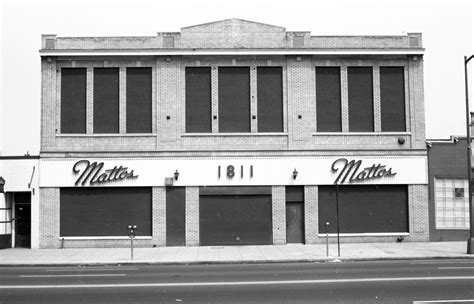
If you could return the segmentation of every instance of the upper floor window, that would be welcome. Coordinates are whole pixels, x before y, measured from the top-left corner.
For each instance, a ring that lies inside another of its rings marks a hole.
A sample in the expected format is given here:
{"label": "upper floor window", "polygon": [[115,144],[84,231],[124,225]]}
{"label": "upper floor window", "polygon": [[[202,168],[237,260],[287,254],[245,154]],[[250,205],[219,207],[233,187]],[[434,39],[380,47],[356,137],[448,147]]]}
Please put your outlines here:
{"label": "upper floor window", "polygon": [[381,109],[381,128],[382,132],[406,131],[405,106],[405,95],[404,72],[404,67],[380,67],[380,87]]}
{"label": "upper floor window", "polygon": [[212,131],[211,118],[211,67],[186,67],[185,72],[185,117],[186,115],[185,129],[187,133],[209,133]]}
{"label": "upper floor window", "polygon": [[219,132],[250,132],[250,71],[249,67],[219,67],[218,84],[218,97],[219,103],[218,107],[219,117]]}
{"label": "upper floor window", "polygon": [[[223,133],[278,132],[283,132],[283,88],[282,67],[256,67],[256,78],[251,77],[250,67],[218,67],[217,73],[213,74],[210,67],[185,67],[185,119],[185,129],[187,133],[211,133],[213,129]],[[253,109],[251,106],[251,86],[256,89],[257,104]],[[217,104],[213,105],[212,100],[212,90],[217,91]],[[217,79],[212,80],[214,74]],[[213,87],[216,83],[218,87]]]}
{"label": "upper floor window", "polygon": [[283,92],[282,69],[281,67],[257,67],[257,99],[258,103],[257,107],[258,119],[258,124],[257,128],[258,132],[283,132]]}
{"label": "upper floor window", "polygon": [[[88,68],[61,68],[61,122],[60,131],[64,134],[84,134],[88,132],[99,134],[118,133],[122,132],[131,133],[152,133],[152,69],[148,67],[129,67],[122,71],[118,68],[89,68],[92,81],[88,83],[87,78]],[[92,106],[88,109],[87,102],[88,93],[92,100]],[[92,128],[87,132],[88,124]],[[123,100],[123,107],[120,106]]]}
{"label": "upper floor window", "polygon": [[93,97],[94,108],[93,113],[93,127],[94,133],[119,133],[119,68],[94,68]]}
{"label": "upper floor window", "polygon": [[374,132],[374,115],[373,92],[373,82],[372,67],[347,67],[348,84],[349,128],[349,132]]}
{"label": "upper floor window", "polygon": [[317,130],[319,132],[342,132],[341,107],[341,96],[340,73],[340,67],[316,67],[316,96]]}
{"label": "upper floor window", "polygon": [[61,131],[63,133],[86,133],[86,106],[87,84],[87,72],[85,68],[62,68],[61,71],[61,115],[60,119]]}
{"label": "upper floor window", "polygon": [[152,69],[148,67],[137,67],[135,68],[126,68],[126,133],[152,133]]}

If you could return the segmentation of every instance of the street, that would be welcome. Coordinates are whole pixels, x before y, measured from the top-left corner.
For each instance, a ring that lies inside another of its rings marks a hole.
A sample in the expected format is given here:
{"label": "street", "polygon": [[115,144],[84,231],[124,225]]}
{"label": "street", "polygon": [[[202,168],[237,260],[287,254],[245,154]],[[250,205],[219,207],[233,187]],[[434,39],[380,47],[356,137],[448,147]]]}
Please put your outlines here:
{"label": "street", "polygon": [[147,265],[60,267],[0,267],[0,303],[107,303],[112,302],[127,303],[131,302],[168,303],[306,303],[412,303],[416,301],[441,300],[474,300],[474,259],[456,260],[421,260],[370,262],[265,264],[197,265],[173,265],[165,266]]}

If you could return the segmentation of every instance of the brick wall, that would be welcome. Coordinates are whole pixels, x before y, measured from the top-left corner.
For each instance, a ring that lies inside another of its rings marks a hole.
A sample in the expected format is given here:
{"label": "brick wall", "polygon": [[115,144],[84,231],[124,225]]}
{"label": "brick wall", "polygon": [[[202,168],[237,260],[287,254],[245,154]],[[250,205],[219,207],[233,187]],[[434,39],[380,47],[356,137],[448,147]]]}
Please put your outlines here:
{"label": "brick wall", "polygon": [[428,203],[429,205],[428,196],[428,185],[408,185],[409,203],[409,218],[410,236],[408,239],[411,241],[429,241],[429,226]]}
{"label": "brick wall", "polygon": [[166,246],[166,187],[153,187],[152,192],[152,234],[153,238],[152,240],[152,244],[158,246]]}
{"label": "brick wall", "polygon": [[318,186],[305,186],[304,193],[304,201],[305,235],[305,244],[314,244],[318,242],[319,221],[318,214]]}
{"label": "brick wall", "polygon": [[39,245],[40,248],[60,248],[61,244],[59,238],[59,188],[40,188],[40,194],[39,227],[40,231],[39,236],[40,236]]}
{"label": "brick wall", "polygon": [[199,187],[186,187],[186,191],[185,198],[186,196],[185,209],[185,234],[186,246],[199,246],[199,192]]}
{"label": "brick wall", "polygon": [[273,244],[286,244],[286,213],[285,190],[285,186],[272,186],[272,224]]}

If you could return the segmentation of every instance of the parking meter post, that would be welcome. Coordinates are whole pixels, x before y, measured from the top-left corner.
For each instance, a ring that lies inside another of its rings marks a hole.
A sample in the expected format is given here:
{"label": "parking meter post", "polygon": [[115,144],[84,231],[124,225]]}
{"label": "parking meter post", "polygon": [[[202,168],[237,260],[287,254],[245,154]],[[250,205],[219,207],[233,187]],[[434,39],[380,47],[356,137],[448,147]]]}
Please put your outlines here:
{"label": "parking meter post", "polygon": [[329,254],[329,244],[328,239],[329,237],[328,233],[328,229],[330,225],[330,223],[328,222],[325,223],[326,233],[326,255],[328,258]]}
{"label": "parking meter post", "polygon": [[133,262],[133,241],[136,234],[137,225],[130,225],[126,228],[128,228],[130,240],[131,240],[131,259]]}

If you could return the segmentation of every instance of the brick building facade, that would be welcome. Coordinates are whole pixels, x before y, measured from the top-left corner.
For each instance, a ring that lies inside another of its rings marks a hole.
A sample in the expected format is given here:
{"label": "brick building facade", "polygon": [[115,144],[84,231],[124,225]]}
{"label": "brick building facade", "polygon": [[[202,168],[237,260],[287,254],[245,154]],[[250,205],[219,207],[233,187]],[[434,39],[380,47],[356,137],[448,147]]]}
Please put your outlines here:
{"label": "brick building facade", "polygon": [[400,235],[409,241],[425,241],[429,239],[427,161],[425,143],[423,85],[423,52],[421,34],[411,33],[401,36],[311,36],[309,32],[288,32],[285,28],[236,19],[182,28],[180,32],[160,33],[152,37],[61,37],[43,34],[41,51],[42,81],[39,248],[128,246],[126,225],[138,225],[138,246],[176,246],[312,243],[323,242],[324,223],[330,222],[329,233],[335,237],[338,218],[343,242],[395,241]]}

